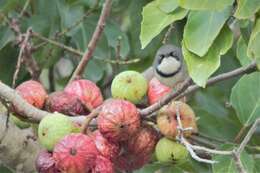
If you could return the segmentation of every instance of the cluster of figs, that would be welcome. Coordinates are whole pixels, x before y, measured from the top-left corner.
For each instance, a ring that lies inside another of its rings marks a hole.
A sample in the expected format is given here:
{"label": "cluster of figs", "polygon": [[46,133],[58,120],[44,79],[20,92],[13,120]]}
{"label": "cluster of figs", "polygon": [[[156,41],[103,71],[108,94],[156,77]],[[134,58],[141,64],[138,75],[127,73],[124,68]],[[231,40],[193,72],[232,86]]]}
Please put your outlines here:
{"label": "cluster of figs", "polygon": [[[139,169],[148,163],[154,161],[180,164],[186,161],[188,157],[188,153],[185,147],[175,140],[178,133],[178,125],[176,116],[178,107],[182,124],[184,128],[191,127],[191,131],[185,131],[185,136],[188,137],[193,133],[197,132],[196,120],[194,112],[186,103],[179,101],[174,101],[163,107],[157,112],[157,116],[154,122],[145,121],[140,115],[138,105],[146,100],[148,105],[152,105],[173,89],[163,85],[155,78],[148,82],[140,73],[133,71],[125,71],[120,73],[113,79],[111,87],[112,98],[104,99],[100,90],[96,84],[88,80],[84,79],[74,80],[65,87],[63,91],[58,91],[48,94],[40,82],[31,80],[21,83],[16,89],[17,93],[30,104],[49,113],[37,124],[37,133],[38,141],[44,149],[38,155],[35,162],[36,168],[39,173],[103,173],[129,172]],[[73,122],[71,116],[87,115],[97,107],[101,108],[95,121],[96,125],[88,128],[87,133],[82,133],[82,124]],[[13,113],[11,120],[22,128],[28,127],[29,123],[25,121],[22,111],[17,108],[13,104]]]}

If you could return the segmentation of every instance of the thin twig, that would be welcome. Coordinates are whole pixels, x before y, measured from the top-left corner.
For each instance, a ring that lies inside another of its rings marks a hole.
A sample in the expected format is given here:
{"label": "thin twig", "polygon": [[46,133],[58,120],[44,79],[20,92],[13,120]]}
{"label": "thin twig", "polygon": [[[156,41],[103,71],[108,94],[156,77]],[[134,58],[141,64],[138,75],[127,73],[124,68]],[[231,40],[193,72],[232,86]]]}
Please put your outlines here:
{"label": "thin twig", "polygon": [[88,47],[81,60],[76,69],[72,75],[70,82],[72,81],[83,73],[86,66],[94,51],[96,47],[98,41],[104,29],[105,25],[106,18],[108,17],[112,4],[112,0],[106,0],[103,6],[103,7],[98,23],[91,39],[88,45]]}
{"label": "thin twig", "polygon": [[87,134],[88,130],[88,128],[92,120],[97,117],[100,111],[101,107],[99,107],[93,110],[92,111],[89,115],[87,115],[84,122],[83,123],[81,133],[86,134]]}
{"label": "thin twig", "polygon": [[16,65],[16,69],[13,76],[12,86],[14,89],[16,81],[19,73],[22,61],[22,59],[25,49],[28,44],[29,38],[30,38],[30,34],[32,30],[32,29],[30,26],[27,30],[26,34],[23,40],[22,40],[20,45],[21,45],[20,51],[18,57],[17,63]]}
{"label": "thin twig", "polygon": [[18,18],[21,18],[24,14],[26,10],[29,5],[31,0],[27,0],[24,6],[23,7],[22,11],[20,13]]}

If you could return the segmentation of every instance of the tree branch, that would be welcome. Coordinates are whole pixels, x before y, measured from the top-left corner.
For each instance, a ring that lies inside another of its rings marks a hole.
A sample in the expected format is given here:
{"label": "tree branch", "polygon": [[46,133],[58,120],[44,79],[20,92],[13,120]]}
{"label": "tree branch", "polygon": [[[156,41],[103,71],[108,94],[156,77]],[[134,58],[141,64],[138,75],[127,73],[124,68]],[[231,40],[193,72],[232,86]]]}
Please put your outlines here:
{"label": "tree branch", "polygon": [[73,74],[70,80],[70,82],[72,81],[79,76],[81,76],[84,71],[85,68],[95,49],[98,41],[100,38],[105,26],[105,22],[110,12],[110,9],[112,5],[112,0],[106,0],[104,4],[97,26],[89,43],[88,46],[87,50],[84,54],[79,64]]}

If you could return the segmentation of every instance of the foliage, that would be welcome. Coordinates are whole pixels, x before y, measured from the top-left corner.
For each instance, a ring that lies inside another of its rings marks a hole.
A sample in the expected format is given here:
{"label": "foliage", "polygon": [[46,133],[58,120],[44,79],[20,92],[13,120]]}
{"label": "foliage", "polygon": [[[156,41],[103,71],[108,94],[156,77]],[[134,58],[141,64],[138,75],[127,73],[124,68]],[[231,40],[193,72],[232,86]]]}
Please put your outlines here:
{"label": "foliage", "polygon": [[[190,76],[196,84],[204,88],[194,94],[190,99],[190,104],[199,118],[198,123],[199,132],[213,139],[213,143],[219,145],[225,142],[232,143],[242,127],[249,127],[260,115],[260,73],[257,72],[237,78],[206,88],[206,82],[210,77],[242,66],[246,66],[255,60],[260,68],[260,0],[218,0],[214,1],[204,0],[114,0],[112,10],[104,31],[95,51],[84,72],[83,77],[96,82],[101,88],[105,88],[109,78],[124,70],[135,70],[141,72],[151,65],[156,51],[162,44],[163,39],[168,27],[173,24],[174,28],[169,38],[169,42],[181,47],[187,67]],[[27,27],[32,27],[33,32],[38,33],[44,37],[53,40],[70,47],[81,53],[85,51],[96,26],[102,8],[103,0],[3,0],[0,3],[0,80],[7,84],[11,85],[19,51],[17,40],[17,34],[10,27],[10,22],[13,18],[17,18],[22,33],[26,33]],[[66,84],[80,60],[80,56],[50,43],[41,45],[43,41],[38,37],[32,36],[32,47],[39,46],[32,54],[41,69],[41,80],[49,91],[57,90],[65,87]],[[164,173],[171,172],[207,172],[211,173],[228,172],[237,173],[236,167],[230,159],[223,156],[214,156],[213,159],[219,160],[222,164],[210,165],[198,163],[192,159],[186,164],[178,166],[154,162],[135,172],[140,173],[151,173],[159,170]],[[259,172],[259,159],[253,160],[254,152],[248,150],[242,153],[242,162],[247,166],[248,172]],[[18,76],[17,85],[31,76],[23,64]],[[260,145],[260,133],[258,130],[248,146]],[[118,65],[110,62],[119,60],[124,63]],[[139,60],[134,63],[125,63],[135,59]],[[117,51],[119,43],[120,47],[119,58]],[[50,76],[54,77],[53,81]]]}

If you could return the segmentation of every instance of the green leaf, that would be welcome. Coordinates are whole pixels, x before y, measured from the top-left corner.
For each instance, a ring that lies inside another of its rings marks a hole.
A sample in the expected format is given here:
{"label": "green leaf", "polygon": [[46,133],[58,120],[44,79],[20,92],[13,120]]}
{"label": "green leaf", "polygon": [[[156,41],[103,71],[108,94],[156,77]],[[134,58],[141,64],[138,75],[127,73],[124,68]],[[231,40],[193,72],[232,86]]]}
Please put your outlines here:
{"label": "green leaf", "polygon": [[142,168],[138,170],[134,171],[134,173],[153,173],[159,170],[160,170],[160,169],[162,166],[163,165],[158,163],[154,163],[152,164],[148,164],[146,165]]}
{"label": "green leaf", "polygon": [[234,1],[235,0],[214,0],[216,1],[208,0],[179,0],[179,5],[184,8],[194,10],[221,10],[228,6],[232,5]]}
{"label": "green leaf", "polygon": [[238,6],[234,15],[236,18],[240,19],[244,19],[252,17],[254,14],[255,13],[260,9],[260,1],[258,0],[237,0]]}
{"label": "green leaf", "polygon": [[158,8],[164,12],[169,13],[175,10],[178,6],[178,0],[156,0]]}
{"label": "green leaf", "polygon": [[0,50],[4,47],[9,43],[10,43],[10,42],[15,40],[15,36],[14,34],[9,27],[3,27],[1,28],[0,29]]}
{"label": "green leaf", "polygon": [[193,11],[189,14],[187,22],[184,29],[184,42],[188,50],[194,53],[199,56],[205,56],[208,51],[210,47],[213,43],[215,39],[218,35],[225,22],[228,18],[229,17],[231,8],[228,7],[223,10],[218,12],[214,11]]}
{"label": "green leaf", "polygon": [[[213,156],[213,160],[219,161],[217,162],[219,163],[213,164],[213,173],[239,173],[239,171],[238,171],[233,158],[234,157],[230,156],[216,155],[218,156]],[[245,169],[248,173],[253,173],[254,165],[254,161],[253,157],[246,152],[247,151],[243,151],[240,158],[243,165]],[[230,148],[228,149],[231,150],[230,147],[223,147],[227,150],[226,148]]]}
{"label": "green leaf", "polygon": [[241,35],[237,43],[236,56],[237,57],[239,61],[242,66],[245,66],[251,63],[252,60],[247,56],[247,46],[245,41]]}
{"label": "green leaf", "polygon": [[223,55],[231,47],[233,40],[232,32],[227,28],[229,27],[224,27],[215,41],[205,56],[201,57],[198,56],[191,52],[186,48],[186,44],[184,42],[182,49],[186,64],[187,64],[188,70],[190,76],[196,84],[200,86],[205,87],[207,79],[217,70],[220,65],[220,55]]}
{"label": "green leaf", "polygon": [[260,43],[260,19],[259,17],[256,21],[256,23],[251,34],[250,39],[248,44],[247,55],[250,57],[256,59],[259,63],[260,59],[260,51],[259,47]]}
{"label": "green leaf", "polygon": [[235,85],[232,90],[231,95],[230,101],[232,105],[235,110],[240,121],[244,126],[248,126],[254,122],[259,116],[260,118],[260,89],[259,91],[260,85],[260,72],[256,72],[248,75],[244,75]]}
{"label": "green leaf", "polygon": [[159,34],[164,28],[172,23],[185,17],[188,11],[183,9],[179,8],[175,10],[171,13],[165,13],[158,8],[157,6],[157,2],[153,1],[145,6],[142,13],[143,19],[141,25],[141,32],[140,37],[142,48],[142,49],[146,47],[151,41],[151,40]]}

